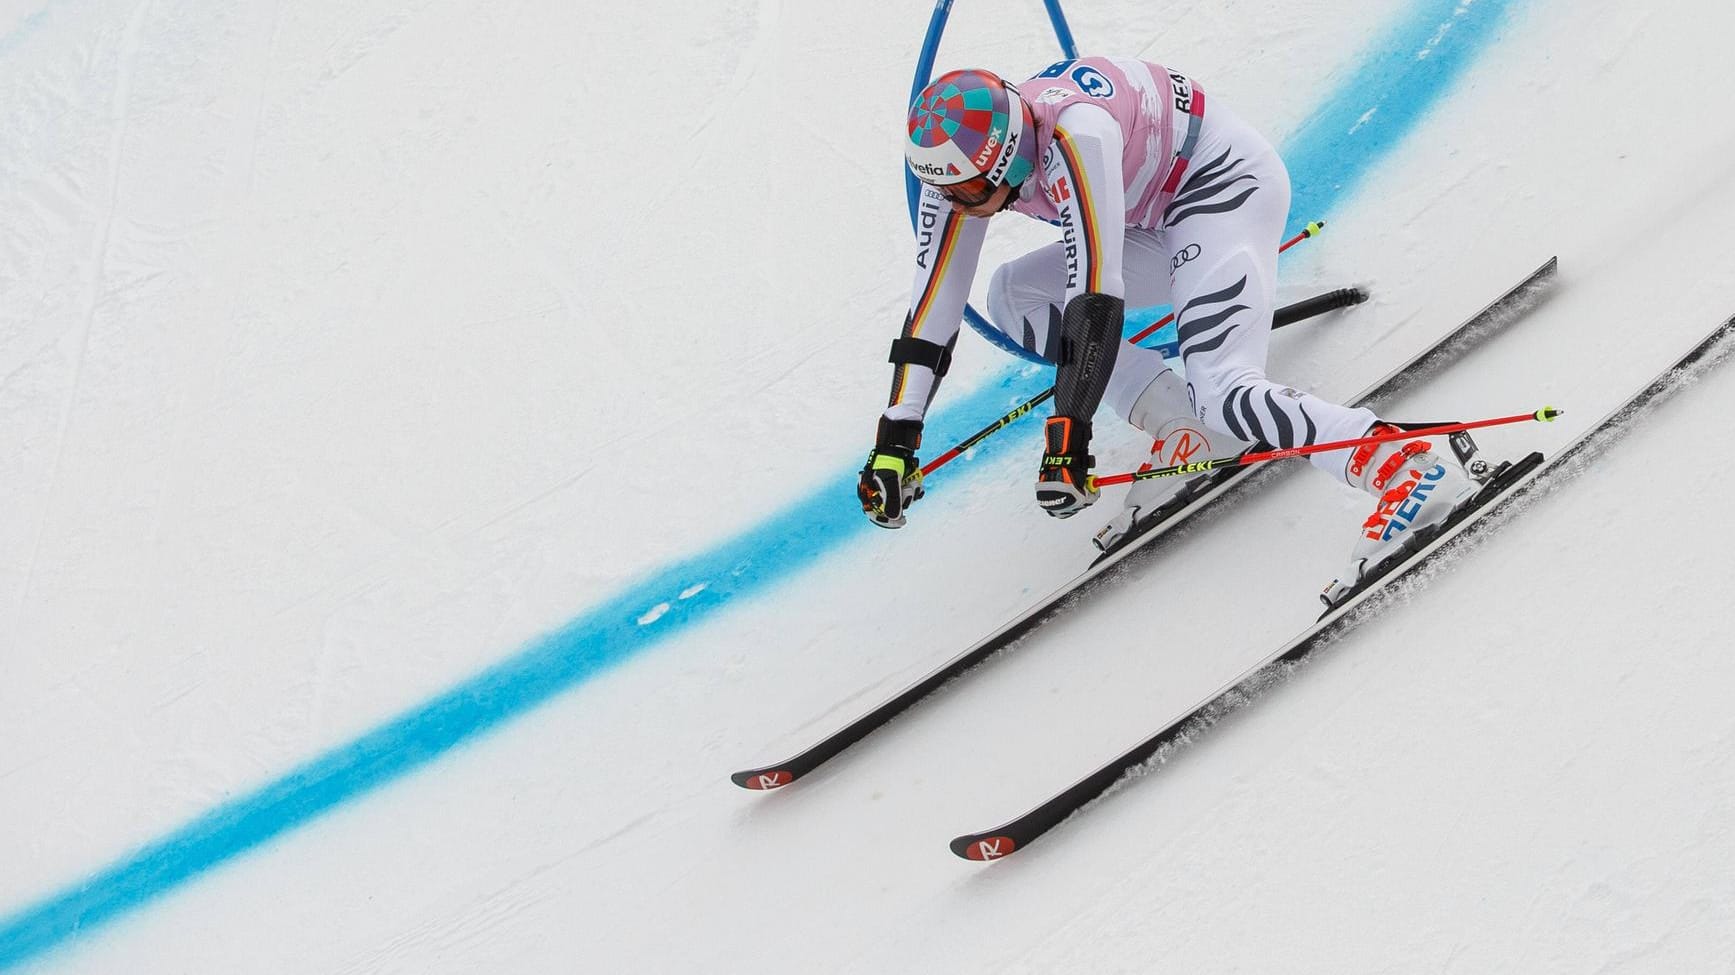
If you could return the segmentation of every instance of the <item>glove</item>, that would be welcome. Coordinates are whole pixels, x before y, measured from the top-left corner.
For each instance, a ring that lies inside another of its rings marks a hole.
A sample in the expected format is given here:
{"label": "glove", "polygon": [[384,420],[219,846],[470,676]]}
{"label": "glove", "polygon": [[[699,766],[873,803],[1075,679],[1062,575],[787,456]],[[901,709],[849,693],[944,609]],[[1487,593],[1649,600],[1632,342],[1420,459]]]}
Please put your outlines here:
{"label": "glove", "polygon": [[1047,513],[1057,518],[1068,518],[1094,503],[1099,496],[1099,491],[1090,480],[1089,471],[1095,460],[1087,452],[1092,433],[1091,422],[1057,414],[1047,420],[1045,426],[1045,450],[1036,485],[1037,501]]}
{"label": "glove", "polygon": [[906,522],[904,509],[923,496],[921,468],[914,451],[920,446],[922,420],[890,420],[882,416],[879,421],[875,445],[860,473],[858,492],[863,511],[875,525],[890,529],[902,528]]}

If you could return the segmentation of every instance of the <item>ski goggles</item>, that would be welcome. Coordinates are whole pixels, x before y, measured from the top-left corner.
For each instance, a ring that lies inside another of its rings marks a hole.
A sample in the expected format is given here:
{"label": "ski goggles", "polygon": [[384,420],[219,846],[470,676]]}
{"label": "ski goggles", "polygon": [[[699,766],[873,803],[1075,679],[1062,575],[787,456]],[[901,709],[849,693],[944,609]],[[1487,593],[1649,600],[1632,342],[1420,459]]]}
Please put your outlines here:
{"label": "ski goggles", "polygon": [[986,203],[998,187],[989,181],[986,174],[980,174],[963,181],[945,185],[936,185],[935,189],[948,200],[967,207],[977,207]]}

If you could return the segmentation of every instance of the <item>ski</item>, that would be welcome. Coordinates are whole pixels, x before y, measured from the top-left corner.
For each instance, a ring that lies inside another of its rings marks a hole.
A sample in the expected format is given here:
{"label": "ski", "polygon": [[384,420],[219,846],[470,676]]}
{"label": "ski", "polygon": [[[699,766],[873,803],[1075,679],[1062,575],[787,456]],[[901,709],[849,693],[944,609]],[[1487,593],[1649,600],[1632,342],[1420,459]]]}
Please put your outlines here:
{"label": "ski", "polygon": [[1023,848],[1148,762],[1166,760],[1170,748],[1188,741],[1286,675],[1288,668],[1355,626],[1365,615],[1354,612],[1443,549],[1465,540],[1496,523],[1489,519],[1527,492],[1552,471],[1563,469],[1577,455],[1606,446],[1642,410],[1669,394],[1691,376],[1725,358],[1735,345],[1735,318],[1728,319],[1662,373],[1548,460],[1538,451],[1496,469],[1471,499],[1445,522],[1419,534],[1325,612],[1319,620],[1234,679],[1208,695],[1133,748],[1021,816],[990,831],[960,835],[949,843],[954,855],[977,861],[996,860]]}
{"label": "ski", "polygon": [[[1253,468],[1237,467],[1194,478],[1189,486],[1140,521],[1077,576],[986,637],[856,719],[802,751],[778,763],[734,772],[730,780],[742,788],[758,791],[782,788],[806,775],[885,724],[946,683],[969,670],[1051,618],[1064,601],[1096,585],[1110,568],[1139,552],[1151,551],[1147,546],[1213,502],[1257,479]],[[1398,365],[1358,394],[1349,404],[1360,405],[1392,395],[1441,364],[1459,356],[1530,309],[1555,278],[1559,263],[1553,256],[1526,277],[1465,322]]]}
{"label": "ski", "polygon": [[[1532,307],[1539,296],[1552,283],[1558,269],[1558,257],[1551,257],[1532,273],[1429,348],[1397,366],[1346,404],[1355,407],[1392,397],[1432,371],[1437,365],[1453,360]],[[1196,502],[1216,498],[1247,479],[1264,473],[1262,468],[1229,468],[1192,479],[1186,487],[1136,523],[1091,564],[1091,570],[1112,565],[1144,544],[1147,535],[1174,527],[1176,516]]]}

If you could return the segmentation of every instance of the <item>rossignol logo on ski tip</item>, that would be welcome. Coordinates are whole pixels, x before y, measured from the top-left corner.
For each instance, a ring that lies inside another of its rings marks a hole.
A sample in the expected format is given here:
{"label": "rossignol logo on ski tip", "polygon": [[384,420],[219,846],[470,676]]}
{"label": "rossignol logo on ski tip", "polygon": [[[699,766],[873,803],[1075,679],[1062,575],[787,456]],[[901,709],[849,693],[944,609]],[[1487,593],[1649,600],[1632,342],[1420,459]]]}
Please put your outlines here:
{"label": "rossignol logo on ski tip", "polygon": [[1005,856],[1013,852],[1016,846],[1015,842],[1009,837],[1000,836],[979,840],[971,844],[968,850],[970,859],[981,861],[991,861]]}
{"label": "rossignol logo on ski tip", "polygon": [[1409,479],[1385,495],[1375,512],[1364,525],[1366,537],[1372,540],[1388,541],[1395,535],[1408,530],[1428,498],[1445,474],[1444,466],[1437,464],[1425,473],[1411,469]]}
{"label": "rossignol logo on ski tip", "polygon": [[792,776],[786,771],[779,770],[767,773],[761,773],[753,776],[745,783],[747,788],[758,791],[775,789],[788,784],[793,781]]}

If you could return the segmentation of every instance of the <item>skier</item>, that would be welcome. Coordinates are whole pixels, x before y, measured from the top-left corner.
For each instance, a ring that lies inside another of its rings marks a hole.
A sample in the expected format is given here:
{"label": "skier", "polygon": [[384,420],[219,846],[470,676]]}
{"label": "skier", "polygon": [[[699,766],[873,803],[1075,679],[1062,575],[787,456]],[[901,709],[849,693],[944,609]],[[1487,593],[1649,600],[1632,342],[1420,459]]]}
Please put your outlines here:
{"label": "skier", "polygon": [[[1263,137],[1190,78],[1157,64],[1126,58],[1091,57],[1059,61],[1016,88],[986,70],[950,71],[925,88],[909,109],[907,164],[923,184],[918,204],[916,268],[910,308],[891,353],[893,388],[857,489],[864,511],[877,526],[901,528],[909,506],[923,495],[917,451],[926,410],[947,370],[990,217],[1008,209],[1059,226],[1061,239],[999,267],[988,286],[989,319],[1007,338],[1056,365],[1055,414],[1047,419],[1035,490],[1039,505],[1053,517],[1068,518],[1098,500],[1090,480],[1093,415],[1101,403],[1169,450],[1152,461],[1164,465],[1238,452],[1257,443],[1286,448],[1397,430],[1366,409],[1345,407],[1270,380],[1264,374],[1275,298],[1277,252],[1290,206],[1290,183],[1284,163]],[[1478,487],[1455,455],[1426,440],[1401,441],[1311,455],[1313,466],[1377,499],[1345,573],[1326,594],[1347,589],[1415,530],[1441,522]],[[1170,304],[1175,310],[1184,379],[1157,352],[1123,342],[1123,312],[1128,300],[1139,306]],[[1181,485],[1179,477],[1134,482],[1122,513],[1103,531],[1109,542]]]}

